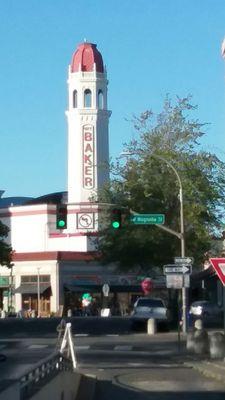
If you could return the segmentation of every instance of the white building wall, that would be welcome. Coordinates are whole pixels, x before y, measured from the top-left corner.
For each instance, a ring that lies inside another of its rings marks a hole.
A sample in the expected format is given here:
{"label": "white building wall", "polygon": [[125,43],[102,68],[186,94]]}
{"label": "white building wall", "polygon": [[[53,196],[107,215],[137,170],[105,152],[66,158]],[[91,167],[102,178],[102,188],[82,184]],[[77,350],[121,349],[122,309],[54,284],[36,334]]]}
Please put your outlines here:
{"label": "white building wall", "polygon": [[92,233],[96,234],[98,227],[98,205],[89,203],[87,204],[68,205],[67,229],[63,230],[56,229],[56,205],[50,205],[44,204],[40,205],[20,206],[0,210],[1,221],[9,227],[11,233],[7,239],[7,241],[17,253],[43,252],[50,251],[77,251],[86,252],[92,250],[96,250],[91,237],[86,235]]}
{"label": "white building wall", "polygon": [[55,219],[55,206],[44,204],[45,205],[15,206],[0,210],[1,220],[4,224],[8,226],[10,230],[10,234],[7,240],[16,252],[34,252],[47,251],[48,247],[48,227],[52,224]]}

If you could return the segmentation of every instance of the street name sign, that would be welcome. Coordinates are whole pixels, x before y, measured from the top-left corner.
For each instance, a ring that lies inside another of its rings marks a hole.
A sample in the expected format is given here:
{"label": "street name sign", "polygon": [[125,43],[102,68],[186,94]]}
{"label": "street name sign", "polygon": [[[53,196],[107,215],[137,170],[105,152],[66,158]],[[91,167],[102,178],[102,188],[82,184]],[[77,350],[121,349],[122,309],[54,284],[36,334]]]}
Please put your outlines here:
{"label": "street name sign", "polygon": [[164,274],[191,274],[192,270],[192,266],[190,265],[178,265],[174,264],[176,265],[165,265],[164,268]]}
{"label": "street name sign", "polygon": [[192,258],[194,257],[174,257],[174,262],[175,264],[179,264],[186,265],[193,264],[194,259]]}
{"label": "street name sign", "polygon": [[225,258],[210,258],[210,261],[217,275],[224,286],[225,286]]}
{"label": "street name sign", "polygon": [[165,215],[163,214],[134,214],[130,216],[130,222],[134,224],[141,225],[161,224],[163,224],[165,223]]}

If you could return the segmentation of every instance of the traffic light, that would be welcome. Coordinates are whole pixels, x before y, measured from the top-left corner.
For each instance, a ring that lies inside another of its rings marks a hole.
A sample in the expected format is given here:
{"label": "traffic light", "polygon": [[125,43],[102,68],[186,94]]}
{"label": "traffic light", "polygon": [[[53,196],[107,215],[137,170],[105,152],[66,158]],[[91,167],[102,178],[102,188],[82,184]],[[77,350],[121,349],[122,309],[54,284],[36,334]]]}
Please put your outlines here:
{"label": "traffic light", "polygon": [[112,209],[111,212],[111,227],[115,229],[117,229],[121,228],[121,210],[119,209]]}
{"label": "traffic light", "polygon": [[56,219],[56,229],[66,229],[67,227],[67,205],[63,204],[59,204],[58,206],[57,204]]}

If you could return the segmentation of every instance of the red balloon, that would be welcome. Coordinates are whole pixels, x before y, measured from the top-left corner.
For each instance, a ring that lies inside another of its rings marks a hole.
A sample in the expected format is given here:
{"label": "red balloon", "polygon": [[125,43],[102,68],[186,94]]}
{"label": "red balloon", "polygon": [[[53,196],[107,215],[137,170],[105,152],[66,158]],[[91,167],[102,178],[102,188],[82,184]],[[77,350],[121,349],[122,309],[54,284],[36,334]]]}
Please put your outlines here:
{"label": "red balloon", "polygon": [[151,279],[152,278],[145,278],[141,283],[141,285],[142,289],[145,294],[149,294],[153,287],[153,283]]}

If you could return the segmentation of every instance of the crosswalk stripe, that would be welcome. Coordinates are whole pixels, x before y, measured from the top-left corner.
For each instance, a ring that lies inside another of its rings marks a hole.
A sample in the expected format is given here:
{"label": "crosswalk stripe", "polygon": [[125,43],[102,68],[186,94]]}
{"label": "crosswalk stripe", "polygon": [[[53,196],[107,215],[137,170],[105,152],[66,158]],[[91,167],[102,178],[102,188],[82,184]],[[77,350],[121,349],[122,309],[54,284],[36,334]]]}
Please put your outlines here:
{"label": "crosswalk stripe", "polygon": [[29,349],[40,349],[48,347],[48,345],[46,344],[36,344],[28,346]]}
{"label": "crosswalk stripe", "polygon": [[110,337],[118,337],[120,335],[118,334],[108,334],[105,336]]}
{"label": "crosswalk stripe", "polygon": [[73,336],[78,337],[85,337],[89,336],[89,334],[81,333],[80,334],[76,334]]}
{"label": "crosswalk stripe", "polygon": [[114,347],[114,350],[117,351],[130,351],[132,350],[132,346],[126,345],[118,345]]}
{"label": "crosswalk stripe", "polygon": [[129,362],[126,364],[132,367],[138,367],[146,365],[146,363],[138,363],[132,362],[134,363],[131,362]]}
{"label": "crosswalk stripe", "polygon": [[84,346],[86,345],[80,346],[76,346],[75,344],[75,350],[87,350],[91,347],[88,345]]}

